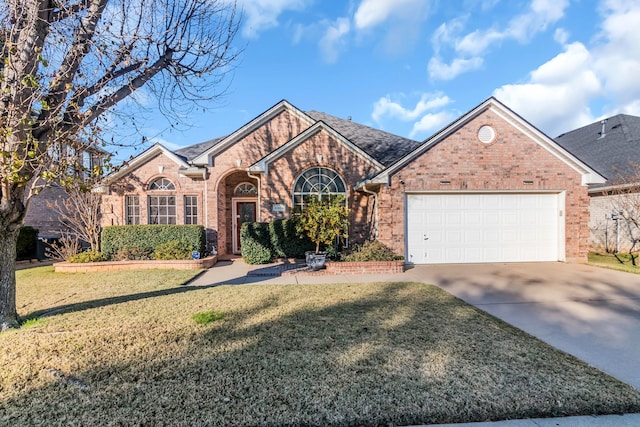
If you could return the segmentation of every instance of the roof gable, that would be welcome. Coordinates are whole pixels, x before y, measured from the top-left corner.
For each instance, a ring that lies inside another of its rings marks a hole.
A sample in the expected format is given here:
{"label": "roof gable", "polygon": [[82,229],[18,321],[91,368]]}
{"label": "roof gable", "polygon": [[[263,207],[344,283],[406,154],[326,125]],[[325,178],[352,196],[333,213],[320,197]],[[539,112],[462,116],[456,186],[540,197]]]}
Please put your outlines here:
{"label": "roof gable", "polygon": [[157,156],[163,154],[178,165],[180,170],[189,170],[193,168],[184,159],[162,145],[162,144],[157,143],[152,146],[130,161],[125,163],[121,168],[105,177],[105,183],[111,183],[127,175]]}
{"label": "roof gable", "polygon": [[485,111],[490,110],[518,130],[573,169],[582,175],[582,184],[604,183],[604,178],[586,164],[559,145],[554,141],[495,98],[491,97],[454,121],[425,141],[419,146],[406,155],[402,157],[384,171],[371,179],[362,183],[366,185],[367,183],[388,185],[390,176],[400,170],[416,158],[444,140]]}
{"label": "roof gable", "polygon": [[256,172],[268,173],[268,165],[281,157],[291,150],[300,145],[314,135],[324,130],[334,137],[335,139],[378,170],[382,170],[384,166],[371,156],[323,121],[319,121],[289,141],[255,163],[249,167],[249,171]]}
{"label": "roof gable", "polygon": [[209,164],[209,158],[219,153],[231,146],[285,110],[307,122],[310,126],[316,121],[284,99],[278,103],[240,128],[197,156],[193,158],[192,163],[200,165],[205,165]]}

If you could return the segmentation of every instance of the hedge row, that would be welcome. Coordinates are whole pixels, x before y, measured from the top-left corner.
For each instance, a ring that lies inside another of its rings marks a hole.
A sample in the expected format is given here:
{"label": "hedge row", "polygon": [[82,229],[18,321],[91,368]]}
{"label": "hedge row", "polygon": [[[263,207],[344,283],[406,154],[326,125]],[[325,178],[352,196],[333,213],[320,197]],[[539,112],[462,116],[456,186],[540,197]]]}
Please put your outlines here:
{"label": "hedge row", "polygon": [[153,252],[158,246],[167,242],[174,241],[182,242],[188,245],[192,251],[198,251],[204,255],[206,242],[204,226],[200,225],[126,225],[124,226],[107,226],[103,228],[101,236],[101,247],[102,251],[106,256],[111,257],[123,250],[135,248],[144,251]]}
{"label": "hedge row", "polygon": [[315,246],[308,238],[299,236],[296,231],[296,218],[276,220],[269,223],[243,223],[240,236],[243,259],[249,264],[262,264],[270,262],[274,258],[303,258],[305,251],[313,250]]}

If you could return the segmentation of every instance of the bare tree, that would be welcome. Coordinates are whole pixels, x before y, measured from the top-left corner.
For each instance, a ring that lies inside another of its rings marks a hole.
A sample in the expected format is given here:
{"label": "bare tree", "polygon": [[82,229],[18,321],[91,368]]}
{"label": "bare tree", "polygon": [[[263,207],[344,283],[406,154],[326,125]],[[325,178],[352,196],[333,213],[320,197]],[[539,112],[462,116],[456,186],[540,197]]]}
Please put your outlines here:
{"label": "bare tree", "polygon": [[178,117],[196,101],[212,99],[220,95],[219,85],[239,53],[231,47],[239,24],[234,3],[227,0],[0,0],[0,39],[2,43],[0,54],[0,331],[18,324],[15,300],[15,244],[35,183],[60,182],[65,185],[72,178],[68,171],[77,161],[71,158],[96,143],[103,116],[143,86],[158,99],[161,111]]}
{"label": "bare tree", "polygon": [[618,173],[619,178],[610,185],[603,189],[602,196],[607,199],[610,210],[607,221],[613,225],[613,229],[609,234],[613,235],[614,242],[610,249],[621,263],[625,262],[617,255],[624,251],[628,254],[633,265],[637,266],[637,255],[640,250],[640,165],[631,162],[625,174]]}
{"label": "bare tree", "polygon": [[48,201],[47,206],[53,210],[58,216],[62,228],[61,233],[67,233],[74,237],[86,242],[90,245],[91,250],[98,251],[100,242],[100,234],[101,228],[100,221],[101,217],[100,213],[101,199],[100,195],[92,192],[87,188],[83,186],[74,186],[65,189],[65,197],[59,198],[52,202]]}

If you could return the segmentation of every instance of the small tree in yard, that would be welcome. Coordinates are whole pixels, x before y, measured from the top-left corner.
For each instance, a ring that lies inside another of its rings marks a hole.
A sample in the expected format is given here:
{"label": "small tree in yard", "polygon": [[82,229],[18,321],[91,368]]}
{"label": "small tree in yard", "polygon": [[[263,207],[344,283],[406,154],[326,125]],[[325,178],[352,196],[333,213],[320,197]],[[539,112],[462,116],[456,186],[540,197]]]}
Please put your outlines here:
{"label": "small tree in yard", "polygon": [[234,1],[224,0],[0,0],[0,190],[0,331],[17,325],[15,267],[16,241],[35,187],[53,182],[68,184],[72,178],[67,172],[81,162],[77,157],[96,145],[106,114],[144,86],[148,96],[156,97],[161,111],[179,121],[197,101],[208,101],[220,95],[218,87],[238,53],[231,45],[239,25]]}
{"label": "small tree in yard", "polygon": [[99,251],[100,247],[100,236],[101,226],[100,221],[101,217],[100,213],[101,199],[100,195],[92,192],[89,186],[80,185],[65,188],[65,197],[56,200],[52,202],[47,201],[47,207],[53,210],[59,218],[60,224],[63,228],[61,232],[88,243],[92,251]]}
{"label": "small tree in yard", "polygon": [[308,236],[315,245],[315,252],[317,255],[320,251],[321,244],[330,245],[339,237],[347,238],[349,209],[345,206],[344,196],[339,196],[331,200],[312,197],[305,209],[300,215],[297,227],[299,233]]}

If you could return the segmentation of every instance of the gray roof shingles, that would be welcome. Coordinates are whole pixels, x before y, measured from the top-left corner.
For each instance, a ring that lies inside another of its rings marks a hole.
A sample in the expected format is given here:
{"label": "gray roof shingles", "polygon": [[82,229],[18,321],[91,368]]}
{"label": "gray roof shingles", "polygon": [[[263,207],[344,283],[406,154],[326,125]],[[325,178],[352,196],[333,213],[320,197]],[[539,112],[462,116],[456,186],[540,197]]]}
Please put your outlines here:
{"label": "gray roof shingles", "polygon": [[[332,128],[383,165],[388,166],[404,156],[421,144],[420,142],[389,133],[324,113],[315,111],[305,113],[317,121],[322,121]],[[226,137],[221,137],[179,149],[173,152],[188,161],[192,160],[202,153],[221,142]]]}
{"label": "gray roof shingles", "polygon": [[605,126],[605,135],[601,138],[602,125],[600,121],[591,124],[560,135],[555,140],[559,145],[579,158],[606,178],[607,182],[603,185],[612,185],[619,181],[629,179],[631,175],[637,172],[637,168],[640,164],[640,117],[623,114],[619,114],[607,119]]}
{"label": "gray roof shingles", "polygon": [[385,166],[389,166],[422,144],[422,142],[416,141],[373,128],[317,111],[309,111],[305,113],[317,121],[322,121],[328,125],[369,155]]}
{"label": "gray roof shingles", "polygon": [[221,142],[225,137],[221,137],[199,143],[189,146],[175,150],[174,153],[182,157],[187,161],[191,161],[192,160],[202,153]]}

